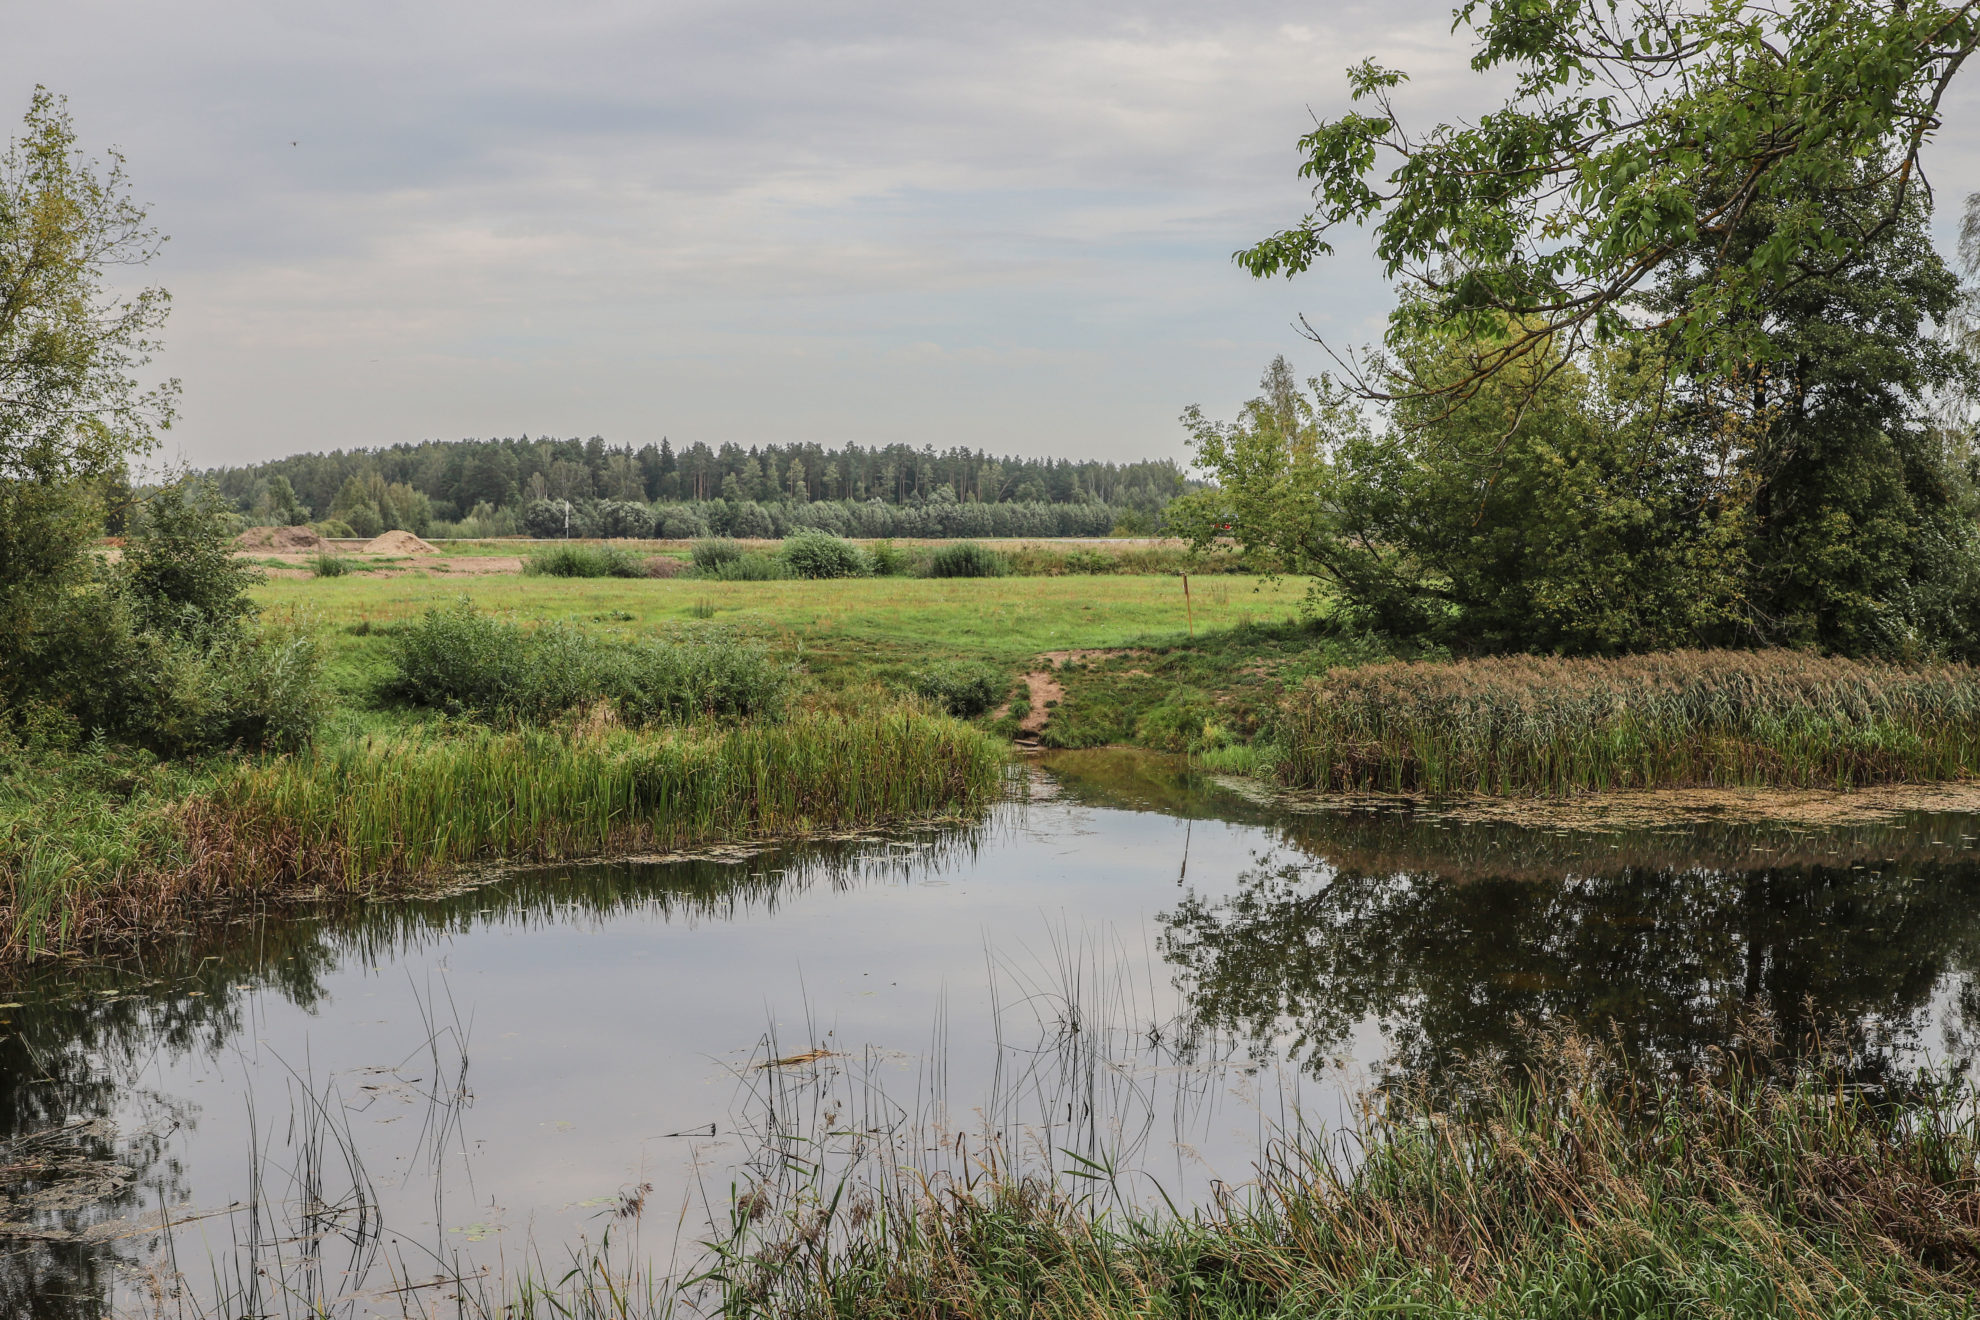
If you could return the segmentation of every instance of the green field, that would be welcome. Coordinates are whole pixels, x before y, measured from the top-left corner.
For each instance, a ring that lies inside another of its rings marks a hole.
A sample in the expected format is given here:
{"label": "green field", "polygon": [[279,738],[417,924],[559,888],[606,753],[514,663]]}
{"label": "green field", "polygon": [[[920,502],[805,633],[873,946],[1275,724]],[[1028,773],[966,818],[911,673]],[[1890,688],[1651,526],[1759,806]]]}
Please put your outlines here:
{"label": "green field", "polygon": [[[1257,639],[1242,651],[1283,649],[1274,639],[1296,633],[1304,583],[1234,576],[1193,579],[1186,604],[1180,578],[1171,576],[1089,576],[958,579],[877,578],[818,581],[727,582],[686,579],[556,579],[503,574],[376,577],[355,574],[336,578],[270,580],[254,595],[269,614],[294,613],[317,624],[329,650],[332,677],[347,708],[356,709],[386,665],[388,626],[466,597],[478,607],[528,621],[574,623],[593,630],[637,635],[705,621],[733,626],[801,657],[812,679],[826,692],[872,682],[900,684],[917,668],[939,659],[976,659],[1006,669],[1014,679],[1045,652],[1146,647],[1199,658],[1192,686],[1215,685],[1248,662],[1225,654],[1234,635]],[[1103,687],[1108,669],[1141,671],[1125,683],[1143,698],[1183,680],[1150,667],[1149,657],[1124,657],[1088,671]],[[1068,674],[1069,707],[1081,684]]]}

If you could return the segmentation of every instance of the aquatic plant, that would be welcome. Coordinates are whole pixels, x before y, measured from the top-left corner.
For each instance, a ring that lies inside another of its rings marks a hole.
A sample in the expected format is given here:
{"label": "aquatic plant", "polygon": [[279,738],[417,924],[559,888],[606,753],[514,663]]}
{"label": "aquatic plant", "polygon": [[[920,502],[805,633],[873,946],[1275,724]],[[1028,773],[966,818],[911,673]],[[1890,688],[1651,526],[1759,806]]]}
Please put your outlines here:
{"label": "aquatic plant", "polygon": [[1113,1168],[1089,1159],[1056,1179],[1024,1174],[992,1149],[958,1177],[894,1168],[794,1206],[743,1201],[705,1279],[720,1287],[723,1314],[770,1317],[937,1316],[1506,1317],[1627,1316],[1969,1316],[1980,1273],[1980,1109],[1973,1090],[1950,1073],[1922,1072],[1869,1088],[1853,1073],[1847,1052],[1822,1047],[1798,1066],[1761,1020],[1712,1073],[1640,1079],[1612,1049],[1570,1034],[1540,1041],[1533,1063],[1513,1069],[1481,1060],[1454,1093],[1409,1086],[1368,1095],[1361,1121],[1343,1133],[1287,1132],[1264,1163],[1256,1187],[1191,1212],[1149,1213],[1122,1199]]}
{"label": "aquatic plant", "polygon": [[1521,656],[1436,664],[1383,664],[1337,669],[1308,681],[1283,702],[1285,752],[1278,774],[1289,785],[1333,791],[1560,794],[1589,789],[1761,785],[1842,787],[1880,782],[1957,778],[1980,767],[1980,671],[1965,665],[1907,666],[1781,651],[1679,651],[1613,659],[1567,659]]}
{"label": "aquatic plant", "polygon": [[101,794],[79,794],[9,821],[0,856],[0,956],[155,931],[166,916],[190,904],[252,895],[269,898],[316,892],[375,893],[426,879],[476,859],[541,860],[675,849],[718,840],[798,836],[978,810],[1001,788],[1005,751],[994,739],[950,719],[906,708],[854,715],[803,711],[782,722],[641,733],[608,726],[559,730],[424,730],[309,749],[295,755],[223,764],[205,782],[128,811]]}

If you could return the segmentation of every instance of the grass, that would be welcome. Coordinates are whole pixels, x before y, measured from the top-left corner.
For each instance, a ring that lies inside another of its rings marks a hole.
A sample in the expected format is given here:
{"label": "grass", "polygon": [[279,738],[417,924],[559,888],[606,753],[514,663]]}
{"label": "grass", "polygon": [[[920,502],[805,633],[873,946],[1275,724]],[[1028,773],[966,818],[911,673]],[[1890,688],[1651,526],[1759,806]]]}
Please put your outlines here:
{"label": "grass", "polygon": [[37,802],[13,802],[0,860],[0,955],[12,956],[147,933],[202,902],[328,892],[371,893],[425,880],[479,859],[541,860],[680,848],[722,839],[775,837],[865,828],[907,818],[974,811],[1000,792],[1005,753],[993,739],[952,720],[913,707],[882,708],[870,714],[810,709],[780,722],[634,733],[607,722],[552,729],[441,728],[328,744],[302,754],[168,769],[147,784],[140,764],[130,769],[144,792],[45,788]]}
{"label": "grass", "polygon": [[1980,670],[1960,665],[1913,667],[1777,652],[1674,652],[1608,661],[1518,657],[1443,664],[1385,664],[1339,669],[1309,680],[1285,704],[1286,749],[1278,773],[1288,785],[1326,790],[1453,794],[1563,794],[1587,790],[1705,786],[1847,787],[1874,783],[1953,779],[1980,769]]}
{"label": "grass", "polygon": [[1533,1063],[1515,1068],[1481,1063],[1453,1090],[1409,1087],[1370,1097],[1359,1126],[1342,1134],[1288,1133],[1251,1190],[1191,1213],[1147,1211],[1124,1198],[1104,1164],[1054,1182],[1018,1174],[992,1159],[953,1181],[897,1170],[874,1186],[844,1186],[795,1205],[742,1207],[711,1271],[725,1314],[776,1317],[1222,1317],[1484,1317],[1553,1320],[1583,1317],[1971,1317],[1980,1277],[1980,1106],[1957,1074],[1924,1073],[1869,1087],[1852,1073],[1849,1052],[1820,1046],[1804,1064],[1790,1064],[1762,1021],[1706,1075],[1644,1077],[1600,1043],[1568,1036],[1539,1043]]}

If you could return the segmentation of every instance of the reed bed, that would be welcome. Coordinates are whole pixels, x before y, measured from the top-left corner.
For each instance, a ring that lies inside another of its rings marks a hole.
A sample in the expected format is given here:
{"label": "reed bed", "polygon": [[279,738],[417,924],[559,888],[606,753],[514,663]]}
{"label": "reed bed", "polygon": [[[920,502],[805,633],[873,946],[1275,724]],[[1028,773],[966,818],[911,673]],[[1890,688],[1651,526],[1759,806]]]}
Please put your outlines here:
{"label": "reed bed", "polygon": [[1282,704],[1286,752],[1277,773],[1289,786],[1340,792],[1563,795],[1586,790],[1712,786],[1848,787],[1878,783],[1958,779],[1980,768],[1980,670],[1964,665],[1907,666],[1786,652],[1679,651],[1615,659],[1513,657],[1433,664],[1392,663],[1337,670],[1308,681]]}
{"label": "reed bed", "polygon": [[1109,1170],[1096,1165],[1084,1180],[1027,1178],[991,1164],[960,1180],[901,1177],[877,1195],[853,1188],[801,1213],[747,1206],[709,1279],[721,1285],[724,1314],[775,1317],[1287,1317],[1754,1317],[1971,1317],[1980,1283],[1980,1113],[1973,1091],[1948,1071],[1865,1086],[1842,1049],[1785,1067],[1779,1042],[1751,1038],[1710,1073],[1643,1081],[1609,1048],[1566,1035],[1543,1043],[1535,1064],[1515,1070],[1483,1064],[1448,1099],[1422,1088],[1371,1096],[1359,1126],[1345,1133],[1292,1135],[1275,1149],[1256,1186],[1192,1213],[1147,1212],[1121,1200]]}
{"label": "reed bed", "polygon": [[202,791],[132,820],[16,822],[0,862],[2,955],[21,955],[142,933],[189,904],[246,898],[370,892],[424,882],[476,859],[541,860],[677,849],[720,840],[789,837],[870,828],[905,819],[974,812],[1000,791],[1007,753],[990,737],[950,719],[910,706],[861,714],[801,712],[779,722],[638,734],[621,728],[504,731],[470,728],[366,740],[232,766]]}

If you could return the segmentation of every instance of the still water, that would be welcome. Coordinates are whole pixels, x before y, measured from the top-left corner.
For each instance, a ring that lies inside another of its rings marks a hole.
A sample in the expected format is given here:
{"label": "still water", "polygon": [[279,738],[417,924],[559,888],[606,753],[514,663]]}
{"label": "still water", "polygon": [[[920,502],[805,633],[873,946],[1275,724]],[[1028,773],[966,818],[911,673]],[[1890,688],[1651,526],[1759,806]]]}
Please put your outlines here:
{"label": "still water", "polygon": [[1052,757],[1034,773],[1029,799],[997,807],[983,823],[689,862],[571,867],[526,873],[439,899],[327,910],[298,921],[239,920],[121,968],[47,973],[0,1009],[0,1316],[198,1315],[221,1299],[268,1314],[449,1312],[453,1278],[508,1279],[530,1263],[559,1274],[569,1245],[611,1231],[660,1261],[688,1262],[739,1191],[791,1180],[794,1149],[841,1162],[863,1151],[932,1170],[980,1161],[1105,1176],[1123,1200],[1188,1203],[1243,1184],[1273,1133],[1344,1123],[1368,1085],[1442,1072],[1479,1051],[1518,1051],[1534,1026],[1561,1024],[1615,1036],[1647,1067],[1704,1059],[1754,1004],[1768,1005],[1790,1035],[1807,1023],[1847,1023],[1866,1074],[1928,1060],[1963,1062],[1980,1012],[1980,817],[1914,815],[1843,830],[1702,825],[1618,833],[1454,824],[1430,811],[1283,814],[1147,755],[1101,752]]}

